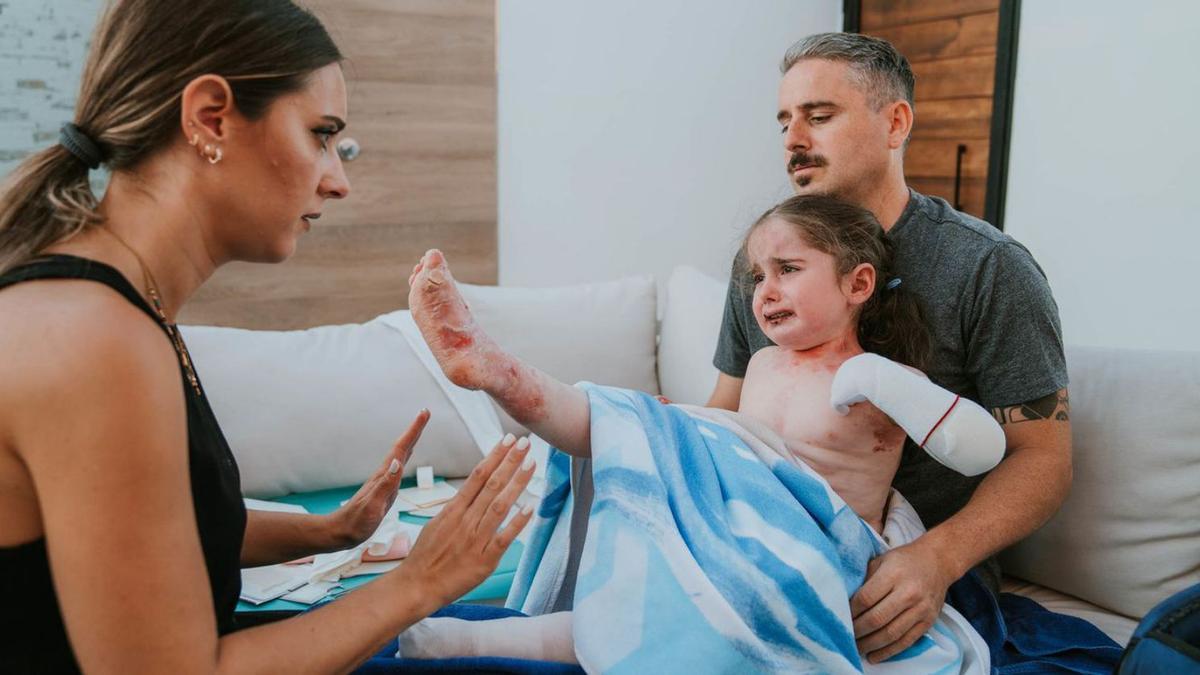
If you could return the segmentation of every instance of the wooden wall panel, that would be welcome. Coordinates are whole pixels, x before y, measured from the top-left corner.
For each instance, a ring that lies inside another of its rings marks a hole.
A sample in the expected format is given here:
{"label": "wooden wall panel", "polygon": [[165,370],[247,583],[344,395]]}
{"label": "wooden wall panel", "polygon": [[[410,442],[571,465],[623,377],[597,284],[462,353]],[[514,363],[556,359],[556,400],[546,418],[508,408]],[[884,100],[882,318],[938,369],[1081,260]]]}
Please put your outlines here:
{"label": "wooden wall panel", "polygon": [[[357,322],[406,305],[408,276],[415,261],[412,240],[457,241],[470,238],[478,228],[474,223],[446,224],[400,228],[387,225],[313,228],[291,261],[282,266],[231,262],[205,289],[205,311],[209,316],[231,318],[225,325],[280,329]],[[482,248],[463,247],[453,252],[456,275],[461,277],[459,270],[470,270],[472,275],[495,279],[497,272],[494,251]],[[286,267],[287,274],[278,273]]]}
{"label": "wooden wall panel", "polygon": [[[914,189],[955,203],[955,175],[959,175],[957,207],[972,215],[983,217],[986,206],[994,90],[995,86],[1001,0],[860,0],[860,31],[889,40],[910,62],[915,76],[915,123],[905,158],[905,176]],[[960,157],[959,147],[967,148]]]}
{"label": "wooden wall panel", "polygon": [[922,101],[972,97],[992,97],[994,85],[995,54],[978,56],[966,56],[912,63],[912,68],[918,85],[915,91],[918,107]]}
{"label": "wooden wall panel", "polygon": [[[912,143],[904,155],[905,177],[951,177],[955,175],[959,140],[926,140],[920,143]],[[968,148],[962,159],[962,176],[974,178],[986,178],[988,169],[989,143],[982,141],[966,141],[960,143]]]}
{"label": "wooden wall panel", "polygon": [[861,17],[861,32],[873,34],[878,29],[941,19],[962,17],[971,14],[998,10],[1001,0],[864,0],[862,4]]}
{"label": "wooden wall panel", "polygon": [[913,135],[914,142],[923,139],[961,140],[968,139],[988,139],[990,135],[990,126],[992,103],[991,97],[981,98],[924,101],[917,104]]}
{"label": "wooden wall panel", "polygon": [[875,30],[871,34],[889,41],[912,62],[917,62],[950,57],[987,55],[996,53],[998,18],[996,11],[961,17]]}
{"label": "wooden wall panel", "polygon": [[323,21],[344,53],[349,102],[349,124],[343,136],[359,141],[362,155],[345,165],[352,192],[346,200],[326,202],[323,218],[301,239],[295,257],[280,265],[230,264],[221,269],[184,310],[180,322],[281,329],[361,321],[406,305],[408,272],[426,249],[437,246],[447,252],[459,280],[475,283],[497,282],[495,8],[493,0],[320,0],[307,3]]}

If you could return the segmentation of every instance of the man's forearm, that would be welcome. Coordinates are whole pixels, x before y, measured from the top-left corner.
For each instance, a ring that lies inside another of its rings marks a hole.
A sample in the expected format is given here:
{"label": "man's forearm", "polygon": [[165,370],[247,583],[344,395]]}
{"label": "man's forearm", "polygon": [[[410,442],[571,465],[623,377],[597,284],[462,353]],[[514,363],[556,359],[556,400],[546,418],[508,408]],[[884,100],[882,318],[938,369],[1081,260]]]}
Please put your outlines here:
{"label": "man's forearm", "polygon": [[241,565],[247,567],[280,563],[315,554],[335,551],[355,544],[344,533],[340,532],[331,517],[323,515],[283,513],[253,510],[248,510],[246,530],[241,555]]}
{"label": "man's forearm", "polygon": [[967,505],[959,512],[927,533],[928,543],[937,547],[958,578],[981,561],[1028,536],[1056,513],[1068,494],[1072,477],[1070,425],[1064,414],[1037,420],[1007,420],[1003,426],[1010,446],[1006,457],[981,483]]}
{"label": "man's forearm", "polygon": [[744,380],[719,371],[717,384],[705,407],[721,408],[736,412],[739,407],[741,392]]}

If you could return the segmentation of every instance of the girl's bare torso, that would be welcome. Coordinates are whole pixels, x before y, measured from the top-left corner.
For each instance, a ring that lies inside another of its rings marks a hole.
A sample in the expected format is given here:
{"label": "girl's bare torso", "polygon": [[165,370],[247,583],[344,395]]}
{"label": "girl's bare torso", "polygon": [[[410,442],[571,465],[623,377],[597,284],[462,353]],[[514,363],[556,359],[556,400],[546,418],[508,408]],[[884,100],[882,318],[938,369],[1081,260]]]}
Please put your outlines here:
{"label": "girl's bare torso", "polygon": [[852,406],[848,415],[841,415],[829,404],[832,382],[840,364],[854,354],[818,355],[775,347],[759,350],[750,361],[743,383],[739,412],[766,424],[783,439],[794,458],[802,460],[822,475],[863,519],[880,531],[893,477],[898,467],[906,433],[888,417],[868,402]]}

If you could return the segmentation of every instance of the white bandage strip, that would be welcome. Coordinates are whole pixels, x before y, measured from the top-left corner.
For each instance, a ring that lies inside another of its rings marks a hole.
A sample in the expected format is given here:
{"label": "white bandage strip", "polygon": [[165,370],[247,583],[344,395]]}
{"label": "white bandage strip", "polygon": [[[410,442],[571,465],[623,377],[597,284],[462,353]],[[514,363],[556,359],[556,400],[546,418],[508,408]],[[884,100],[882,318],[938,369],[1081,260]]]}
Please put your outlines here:
{"label": "white bandage strip", "polygon": [[423,489],[431,489],[434,485],[434,475],[432,466],[419,466],[416,471],[417,487]]}
{"label": "white bandage strip", "polygon": [[863,353],[844,362],[835,376],[831,391],[831,404],[840,414],[848,414],[850,405],[868,400],[886,414],[935,459],[952,470],[970,476],[990,470],[1003,458],[1005,443],[1003,432],[993,418],[977,404],[940,387],[916,372],[876,354]]}

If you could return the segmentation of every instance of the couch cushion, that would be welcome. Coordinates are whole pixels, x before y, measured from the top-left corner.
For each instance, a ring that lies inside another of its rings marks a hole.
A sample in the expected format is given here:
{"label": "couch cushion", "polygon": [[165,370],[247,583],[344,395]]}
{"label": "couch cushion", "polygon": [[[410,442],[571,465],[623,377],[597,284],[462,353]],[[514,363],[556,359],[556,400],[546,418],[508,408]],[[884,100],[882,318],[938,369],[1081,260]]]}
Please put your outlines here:
{"label": "couch cushion", "polygon": [[727,282],[706,275],[693,267],[681,266],[674,269],[667,284],[665,305],[661,328],[658,356],[658,373],[663,395],[674,402],[698,405],[704,405],[712,394],[719,372],[712,364],[722,321]]}
{"label": "couch cushion", "polygon": [[1074,455],[1074,479],[1071,493],[1059,513],[1039,531],[1001,556],[1006,573],[1060,590],[1126,616],[1141,617],[1157,603],[1187,586],[1200,582],[1200,413],[1200,352],[1170,352],[1074,347],[1067,349]]}
{"label": "couch cushion", "polygon": [[[559,380],[572,384],[582,380],[654,393],[659,392],[655,366],[656,322],[656,285],[653,276],[637,276],[606,282],[547,288],[498,287],[460,284],[461,291],[477,322],[502,348]],[[508,432],[525,433],[524,429],[500,410],[501,421]]]}
{"label": "couch cushion", "polygon": [[[302,331],[261,331],[199,326],[181,327],[213,408],[240,466],[244,494],[259,498],[347,485],[363,481],[380,463],[394,441],[423,406],[433,415],[405,471],[411,475],[419,465],[432,465],[439,476],[466,476],[482,455],[457,410],[396,327],[407,311],[398,311],[363,324],[324,326]],[[657,393],[655,368],[656,294],[654,278],[646,276],[594,284],[538,289],[460,285],[479,324],[505,349],[567,383],[585,380]],[[501,412],[507,430],[525,434],[525,430]]]}
{"label": "couch cushion", "polygon": [[385,454],[421,408],[429,408],[432,416],[404,472],[410,476],[419,465],[432,465],[440,476],[465,476],[481,458],[481,452],[449,400],[399,332],[384,321],[385,316],[363,324],[327,326],[297,331],[263,331],[184,325],[182,331],[217,418],[240,466],[243,492],[248,496],[269,498],[283,494],[343,486],[361,482],[382,463]]}

